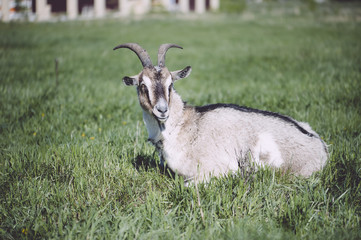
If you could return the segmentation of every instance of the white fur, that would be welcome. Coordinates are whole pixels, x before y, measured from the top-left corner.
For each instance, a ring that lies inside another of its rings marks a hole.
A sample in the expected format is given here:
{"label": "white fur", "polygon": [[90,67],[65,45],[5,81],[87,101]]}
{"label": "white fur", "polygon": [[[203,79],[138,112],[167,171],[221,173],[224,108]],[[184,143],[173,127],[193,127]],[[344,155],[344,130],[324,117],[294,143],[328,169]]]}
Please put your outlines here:
{"label": "white fur", "polygon": [[[148,77],[144,75],[143,76],[143,82],[146,86],[148,89],[152,89],[152,82],[149,77]],[[153,93],[153,91],[148,91],[150,100],[151,102],[154,98]]]}
{"label": "white fur", "polygon": [[143,120],[146,126],[148,133],[148,139],[155,141],[153,142],[158,142],[160,139],[161,141],[161,133],[160,129],[158,125],[159,125],[157,121],[152,115],[145,111],[143,111]]}
{"label": "white fur", "polygon": [[277,144],[271,134],[267,133],[262,133],[259,135],[259,139],[254,149],[254,159],[255,163],[260,164],[258,165],[264,166],[266,162],[262,162],[262,158],[267,158],[268,162],[268,165],[275,167],[281,167],[284,161],[283,161],[280,150],[279,149]]}
{"label": "white fur", "polygon": [[152,85],[152,82],[148,76],[144,75],[143,74],[143,80],[145,85],[146,83],[146,86],[150,89]]}
{"label": "white fur", "polygon": [[172,83],[172,77],[173,76],[169,75],[166,80],[165,82],[165,86],[169,87],[168,86]]}

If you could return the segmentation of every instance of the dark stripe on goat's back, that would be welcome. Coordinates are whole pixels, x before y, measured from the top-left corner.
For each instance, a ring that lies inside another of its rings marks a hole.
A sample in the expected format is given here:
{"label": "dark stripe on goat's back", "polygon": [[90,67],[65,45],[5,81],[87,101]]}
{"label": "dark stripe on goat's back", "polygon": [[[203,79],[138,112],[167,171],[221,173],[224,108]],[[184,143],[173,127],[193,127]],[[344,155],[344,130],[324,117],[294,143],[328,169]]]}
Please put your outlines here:
{"label": "dark stripe on goat's back", "polygon": [[315,135],[309,132],[302,127],[293,119],[289,117],[278,113],[267,111],[256,109],[251,108],[234,104],[209,104],[211,105],[199,106],[195,107],[196,112],[203,113],[215,110],[215,109],[224,108],[231,108],[240,111],[249,113],[253,113],[260,114],[264,116],[272,117],[277,118],[289,123],[294,126],[300,131],[310,137],[315,137]]}

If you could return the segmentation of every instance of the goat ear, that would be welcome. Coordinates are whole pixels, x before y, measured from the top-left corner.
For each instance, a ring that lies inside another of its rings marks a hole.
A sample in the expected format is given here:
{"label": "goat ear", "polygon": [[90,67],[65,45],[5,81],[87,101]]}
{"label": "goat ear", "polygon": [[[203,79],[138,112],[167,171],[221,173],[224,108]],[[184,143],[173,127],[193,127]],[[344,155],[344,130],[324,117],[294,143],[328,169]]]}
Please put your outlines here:
{"label": "goat ear", "polygon": [[125,76],[123,79],[124,84],[128,86],[131,86],[138,85],[138,75],[134,76],[131,77]]}
{"label": "goat ear", "polygon": [[189,66],[187,66],[187,67],[181,70],[171,72],[171,74],[173,82],[180,79],[188,77],[190,75],[192,68]]}

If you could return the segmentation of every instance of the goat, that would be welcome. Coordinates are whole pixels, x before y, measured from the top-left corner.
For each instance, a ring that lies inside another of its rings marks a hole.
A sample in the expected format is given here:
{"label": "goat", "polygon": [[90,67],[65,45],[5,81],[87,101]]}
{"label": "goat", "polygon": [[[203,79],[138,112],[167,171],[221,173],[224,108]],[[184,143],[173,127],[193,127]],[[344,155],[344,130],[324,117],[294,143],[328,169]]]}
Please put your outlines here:
{"label": "goat", "polygon": [[169,48],[183,48],[174,44],[162,44],[158,51],[158,65],[154,67],[147,52],[139,45],[135,43],[125,43],[113,49],[127,48],[133,51],[139,58],[143,66],[143,70],[137,75],[131,77],[125,76],[122,81],[129,86],[136,86],[139,102],[143,112],[143,117],[149,136],[149,141],[157,148],[162,163],[164,162],[174,172],[184,177],[186,184],[190,182],[203,182],[208,181],[210,177],[224,175],[230,172],[236,172],[246,161],[259,166],[266,165],[306,177],[323,168],[328,158],[327,146],[319,136],[307,123],[299,122],[287,116],[272,112],[254,109],[231,104],[216,104],[194,107],[186,104],[175,90],[173,85],[175,81],[189,76],[192,70],[190,66],[178,71],[169,71],[165,65],[165,55]]}

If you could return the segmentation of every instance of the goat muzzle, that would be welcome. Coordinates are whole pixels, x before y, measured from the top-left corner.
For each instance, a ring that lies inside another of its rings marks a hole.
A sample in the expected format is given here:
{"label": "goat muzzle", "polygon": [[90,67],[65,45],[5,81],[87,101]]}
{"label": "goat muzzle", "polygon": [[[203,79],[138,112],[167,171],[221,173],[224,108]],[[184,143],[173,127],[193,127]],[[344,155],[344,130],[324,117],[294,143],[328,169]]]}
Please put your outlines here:
{"label": "goat muzzle", "polygon": [[169,115],[169,107],[167,101],[165,99],[161,98],[161,100],[160,98],[155,106],[154,105],[153,112],[154,116],[156,117],[158,121],[163,122],[164,122],[168,119]]}

